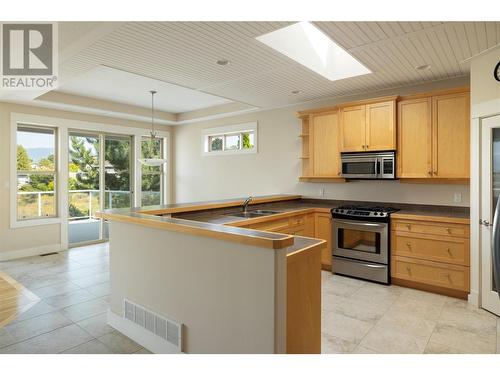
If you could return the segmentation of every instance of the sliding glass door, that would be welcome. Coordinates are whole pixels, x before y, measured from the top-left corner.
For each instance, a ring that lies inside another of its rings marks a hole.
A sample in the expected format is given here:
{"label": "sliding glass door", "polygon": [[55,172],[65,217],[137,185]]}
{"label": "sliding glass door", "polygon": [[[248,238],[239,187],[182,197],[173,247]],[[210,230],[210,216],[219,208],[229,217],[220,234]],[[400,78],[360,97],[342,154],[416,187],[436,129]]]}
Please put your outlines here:
{"label": "sliding glass door", "polygon": [[70,245],[100,241],[108,238],[108,227],[106,223],[95,217],[95,212],[105,209],[131,207],[133,200],[133,194],[131,181],[133,156],[132,137],[128,136],[97,133],[90,133],[79,131],[70,131],[69,136],[69,169],[68,192],[69,196],[68,215],[68,239]]}
{"label": "sliding glass door", "polygon": [[[114,209],[131,207],[133,202],[131,184],[131,180],[132,172],[132,137],[128,136],[114,135],[104,135],[104,209]],[[103,222],[103,239],[109,239],[108,222]]]}

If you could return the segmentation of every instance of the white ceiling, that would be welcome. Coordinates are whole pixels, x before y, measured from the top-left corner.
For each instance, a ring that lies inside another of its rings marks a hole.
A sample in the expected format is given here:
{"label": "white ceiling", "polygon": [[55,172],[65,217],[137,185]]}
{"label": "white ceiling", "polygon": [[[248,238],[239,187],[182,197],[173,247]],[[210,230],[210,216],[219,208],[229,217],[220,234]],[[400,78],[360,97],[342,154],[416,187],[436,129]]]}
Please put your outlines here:
{"label": "white ceiling", "polygon": [[230,100],[219,97],[158,80],[104,66],[98,66],[70,80],[59,87],[58,91],[69,94],[78,95],[97,99],[110,100],[120,103],[147,108],[151,108],[151,99],[150,90],[156,90],[155,101],[155,108],[162,111],[173,113],[182,113],[220,105],[230,103]]}
{"label": "white ceiling", "polygon": [[[195,90],[255,107],[267,108],[298,103],[321,98],[366,93],[396,87],[413,85],[431,81],[467,76],[469,72],[469,65],[465,60],[486,50],[500,44],[500,22],[313,22],[327,35],[374,73],[332,82],[256,40],[256,37],[289,25],[294,22],[150,22],[90,23],[83,25],[69,22],[60,24],[59,28],[63,45],[72,46],[71,50],[61,51],[65,58],[60,64],[61,88],[82,96],[90,95],[104,97],[111,101],[122,101],[141,106],[145,86],[135,90],[127,81],[111,80],[112,88],[94,88],[85,83],[84,74],[102,65],[141,76]],[[231,64],[225,66],[216,65],[217,59],[229,59]],[[429,64],[432,69],[420,71],[414,67]],[[300,94],[292,95],[293,90],[300,90]],[[119,89],[123,85],[127,85],[127,90]],[[87,38],[84,42],[78,43],[79,39]],[[164,107],[170,105],[165,98]],[[80,81],[71,81],[80,77]]]}

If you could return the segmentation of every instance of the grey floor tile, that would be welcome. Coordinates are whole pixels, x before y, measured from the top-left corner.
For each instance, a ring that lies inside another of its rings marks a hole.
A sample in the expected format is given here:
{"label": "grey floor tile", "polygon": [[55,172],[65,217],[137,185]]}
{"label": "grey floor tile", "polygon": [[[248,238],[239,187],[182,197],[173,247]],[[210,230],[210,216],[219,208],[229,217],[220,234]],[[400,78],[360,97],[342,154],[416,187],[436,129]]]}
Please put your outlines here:
{"label": "grey floor tile", "polygon": [[118,332],[113,332],[100,337],[98,340],[104,344],[108,347],[115,353],[128,354],[136,352],[142,348],[141,346],[122,334]]}
{"label": "grey floor tile", "polygon": [[85,289],[88,291],[88,292],[97,297],[102,297],[106,296],[110,294],[110,285],[109,281],[104,283],[98,284],[91,286]]}
{"label": "grey floor tile", "polygon": [[64,308],[73,305],[81,303],[96,298],[87,291],[82,289],[58,295],[44,299],[46,303],[56,308]]}
{"label": "grey floor tile", "polygon": [[428,338],[420,335],[410,335],[396,329],[392,330],[382,326],[376,325],[362,340],[359,344],[363,347],[383,353],[390,354],[422,354],[428,341]]}
{"label": "grey floor tile", "polygon": [[63,327],[16,344],[5,347],[0,349],[0,353],[19,354],[56,354],[84,343],[92,340],[93,338],[86,332],[75,324],[69,326]]}
{"label": "grey floor tile", "polygon": [[379,354],[377,351],[370,349],[367,348],[360,345],[359,345],[350,353],[353,354]]}
{"label": "grey floor tile", "polygon": [[5,327],[5,330],[9,332],[12,338],[17,342],[23,341],[25,340],[56,329],[62,327],[73,324],[71,323],[73,322],[57,311],[53,311],[36,317],[12,324]]}
{"label": "grey floor tile", "polygon": [[478,353],[491,354],[496,353],[496,343],[497,339],[495,331],[487,333],[480,331],[481,332],[476,332],[466,329],[459,328],[453,325],[449,325],[445,323],[438,323],[431,337],[429,342],[433,344],[455,348],[461,352],[473,354]]}
{"label": "grey floor tile", "polygon": [[373,324],[364,321],[349,317],[339,313],[331,312],[324,312],[322,315],[322,333],[323,333],[346,340],[359,343],[373,326]]}
{"label": "grey floor tile", "polygon": [[33,318],[34,317],[51,312],[56,310],[58,309],[54,307],[50,305],[49,305],[42,300],[38,302],[34,305],[34,306],[29,309],[21,314],[13,321],[9,324],[14,324],[18,322]]}
{"label": "grey floor tile", "polygon": [[98,338],[106,334],[114,332],[114,328],[107,324],[107,315],[108,314],[104,313],[79,321],[77,324],[86,331],[94,337]]}
{"label": "grey floor tile", "polygon": [[109,306],[109,304],[102,298],[98,298],[67,307],[62,310],[63,314],[74,322],[78,322],[87,318],[101,314],[106,312]]}
{"label": "grey floor tile", "polygon": [[13,344],[17,342],[16,341],[5,328],[1,329],[0,327],[0,348],[2,348]]}
{"label": "grey floor tile", "polygon": [[43,298],[47,298],[75,291],[80,289],[80,287],[68,281],[64,281],[64,282],[32,290],[38,297]]}
{"label": "grey floor tile", "polygon": [[148,350],[144,348],[141,349],[133,353],[134,354],[154,354]]}
{"label": "grey floor tile", "polygon": [[109,272],[104,272],[106,273],[97,274],[84,277],[80,278],[71,279],[72,282],[77,285],[83,288],[86,288],[97,284],[101,284],[107,282],[109,282],[110,276]]}
{"label": "grey floor tile", "polygon": [[114,352],[109,348],[105,345],[96,339],[93,340],[64,351],[63,350],[62,354],[113,354]]}
{"label": "grey floor tile", "polygon": [[357,342],[347,340],[326,334],[322,334],[321,341],[321,354],[343,354],[350,353],[358,346]]}

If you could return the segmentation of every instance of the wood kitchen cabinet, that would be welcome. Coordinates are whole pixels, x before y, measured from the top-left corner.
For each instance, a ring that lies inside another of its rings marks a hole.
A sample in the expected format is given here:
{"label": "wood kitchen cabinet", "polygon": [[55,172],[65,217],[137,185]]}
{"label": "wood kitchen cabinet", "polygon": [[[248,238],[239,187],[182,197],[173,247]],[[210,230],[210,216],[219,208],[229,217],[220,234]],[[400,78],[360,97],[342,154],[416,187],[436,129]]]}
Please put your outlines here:
{"label": "wood kitchen cabinet", "polygon": [[403,178],[427,178],[432,177],[431,170],[432,147],[431,140],[432,131],[431,114],[431,98],[420,98],[418,99],[400,101],[398,104],[398,136],[397,159],[398,177]]}
{"label": "wood kitchen cabinet", "polygon": [[386,98],[380,101],[374,101],[363,104],[350,105],[341,107],[340,112],[341,148],[342,152],[376,151],[392,150],[396,150],[396,109],[395,103],[396,97],[392,98]]}
{"label": "wood kitchen cabinet", "polygon": [[433,177],[442,178],[469,178],[470,174],[469,168],[470,152],[470,105],[469,92],[446,95],[435,96],[432,98],[433,140],[433,163],[432,167]]}
{"label": "wood kitchen cabinet", "polygon": [[322,268],[327,270],[331,270],[332,264],[332,220],[330,212],[321,213],[315,213],[315,238],[319,238],[324,240],[327,242],[326,247],[322,249],[321,260]]}
{"label": "wood kitchen cabinet", "polygon": [[302,120],[302,132],[300,136],[302,139],[302,175],[301,179],[340,179],[340,140],[339,119],[338,110],[334,107],[327,110],[318,110],[318,112],[311,112],[299,113],[299,116]]}
{"label": "wood kitchen cabinet", "polygon": [[462,91],[439,95],[430,94],[416,98],[403,99],[398,104],[398,130],[397,165],[399,178],[422,179],[469,179],[470,116],[469,91]]}
{"label": "wood kitchen cabinet", "polygon": [[359,105],[347,107],[341,109],[341,152],[348,152],[365,151],[366,139],[366,105]]}
{"label": "wood kitchen cabinet", "polygon": [[391,275],[393,284],[420,289],[466,299],[469,291],[469,262],[470,258],[469,241],[470,228],[467,219],[456,219],[411,215],[411,218],[395,213],[391,221]]}
{"label": "wood kitchen cabinet", "polygon": [[311,115],[310,136],[310,148],[312,171],[312,176],[326,176],[328,177],[340,175],[340,161],[339,136],[338,111],[330,113]]}

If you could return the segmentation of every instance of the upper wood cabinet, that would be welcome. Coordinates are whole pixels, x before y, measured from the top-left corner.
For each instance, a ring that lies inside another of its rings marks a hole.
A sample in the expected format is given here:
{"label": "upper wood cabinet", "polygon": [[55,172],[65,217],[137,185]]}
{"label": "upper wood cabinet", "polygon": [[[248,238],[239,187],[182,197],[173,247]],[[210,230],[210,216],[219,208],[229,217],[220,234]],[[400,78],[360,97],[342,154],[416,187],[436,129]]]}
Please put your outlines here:
{"label": "upper wood cabinet", "polygon": [[320,114],[311,116],[310,135],[310,143],[312,170],[312,176],[322,176],[331,177],[340,175],[340,161],[339,138],[338,111],[333,113]]}
{"label": "upper wood cabinet", "polygon": [[396,149],[396,122],[395,99],[372,102],[365,104],[359,104],[342,107],[340,111],[341,147],[341,152],[377,151],[390,150]]}
{"label": "upper wood cabinet", "polygon": [[470,117],[469,92],[458,92],[444,95],[438,95],[402,100],[398,103],[398,178],[425,178],[458,179],[469,178]]}
{"label": "upper wood cabinet", "polygon": [[399,178],[427,178],[432,176],[431,171],[431,156],[432,150],[431,137],[432,133],[431,118],[431,98],[421,98],[412,100],[405,100],[398,103],[398,142],[397,153],[398,157],[397,164]]}
{"label": "upper wood cabinet", "polygon": [[341,109],[341,151],[346,152],[365,151],[366,139],[366,134],[365,130],[366,126],[366,106],[363,105],[347,107]]}
{"label": "upper wood cabinet", "polygon": [[302,179],[308,180],[315,179],[340,179],[340,140],[339,119],[338,110],[334,108],[327,111],[322,111],[301,116],[302,120],[302,134],[300,135],[302,139]]}
{"label": "upper wood cabinet", "polygon": [[433,177],[440,178],[470,178],[470,172],[469,168],[470,152],[470,104],[469,93],[460,93],[456,94],[435,96],[432,98],[433,148],[433,163],[432,167]]}

